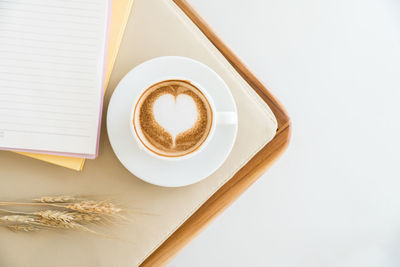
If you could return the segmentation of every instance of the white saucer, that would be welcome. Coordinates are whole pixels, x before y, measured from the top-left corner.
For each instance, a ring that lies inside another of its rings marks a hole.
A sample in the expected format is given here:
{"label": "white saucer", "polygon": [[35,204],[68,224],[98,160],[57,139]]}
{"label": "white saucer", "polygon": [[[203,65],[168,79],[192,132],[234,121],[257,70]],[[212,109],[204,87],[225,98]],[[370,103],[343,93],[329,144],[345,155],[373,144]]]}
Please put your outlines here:
{"label": "white saucer", "polygon": [[148,87],[159,80],[189,78],[202,84],[214,101],[215,108],[219,112],[237,112],[235,102],[229,89],[225,83],[211,68],[197,61],[183,57],[170,56],[155,58],[145,62],[134,68],[120,81],[111,98],[108,109],[107,120],[107,128],[110,142],[115,153],[120,161],[132,174],[149,183],[167,187],[176,187],[189,185],[198,182],[214,173],[224,162],[233,148],[237,133],[237,124],[216,126],[215,133],[206,147],[199,153],[190,158],[180,161],[166,161],[155,158],[140,149],[130,129],[130,113],[134,100],[143,89]]}

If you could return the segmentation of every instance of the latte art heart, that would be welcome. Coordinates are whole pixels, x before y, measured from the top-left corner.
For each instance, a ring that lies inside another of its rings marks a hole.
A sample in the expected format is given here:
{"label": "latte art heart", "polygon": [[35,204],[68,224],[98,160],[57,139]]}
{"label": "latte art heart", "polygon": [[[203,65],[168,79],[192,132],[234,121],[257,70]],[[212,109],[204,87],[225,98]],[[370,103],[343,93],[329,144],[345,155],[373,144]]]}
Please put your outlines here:
{"label": "latte art heart", "polygon": [[153,112],[155,121],[171,135],[174,143],[177,135],[190,129],[193,128],[198,118],[198,116],[196,104],[191,96],[185,94],[181,94],[176,96],[169,94],[164,94],[159,97],[154,103],[153,108]]}
{"label": "latte art heart", "polygon": [[135,108],[133,125],[140,140],[148,149],[157,154],[168,157],[177,157],[188,154],[197,150],[204,143],[211,129],[212,123],[212,109],[207,99],[202,92],[189,82],[178,80],[168,80],[154,85],[145,91],[141,96]]}

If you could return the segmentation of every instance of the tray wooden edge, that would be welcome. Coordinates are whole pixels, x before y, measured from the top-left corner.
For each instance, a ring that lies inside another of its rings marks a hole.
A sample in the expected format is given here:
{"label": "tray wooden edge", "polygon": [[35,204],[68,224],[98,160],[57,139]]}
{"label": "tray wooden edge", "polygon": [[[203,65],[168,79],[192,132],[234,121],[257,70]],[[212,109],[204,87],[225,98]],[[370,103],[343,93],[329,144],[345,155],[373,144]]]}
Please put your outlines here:
{"label": "tray wooden edge", "polygon": [[161,266],[165,265],[186,245],[200,233],[207,225],[230,205],[274,163],[286,149],[289,143],[291,132],[291,128],[290,119],[285,109],[282,105],[268,90],[234,53],[228,48],[205,21],[186,0],[172,0],[186,14],[225,57],[235,69],[269,106],[273,112],[278,122],[278,128],[275,137],[261,150],[225,184],[214,194],[160,246],[140,265],[143,266]]}

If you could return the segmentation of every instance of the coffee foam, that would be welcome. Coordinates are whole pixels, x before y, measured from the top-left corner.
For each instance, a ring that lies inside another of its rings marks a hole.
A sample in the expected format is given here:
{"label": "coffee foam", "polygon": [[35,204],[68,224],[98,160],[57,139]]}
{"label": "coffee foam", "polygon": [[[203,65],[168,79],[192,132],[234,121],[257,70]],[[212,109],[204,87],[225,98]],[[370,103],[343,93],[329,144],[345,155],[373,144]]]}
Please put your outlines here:
{"label": "coffee foam", "polygon": [[156,154],[169,157],[177,157],[185,155],[195,151],[204,143],[211,129],[212,121],[212,112],[210,104],[200,90],[190,83],[182,80],[169,80],[158,83],[152,86],[143,93],[138,102],[135,108],[134,124],[136,132],[144,145]]}
{"label": "coffee foam", "polygon": [[[154,117],[158,124],[166,130],[172,137],[174,142],[177,135],[186,131],[190,129],[194,126],[197,121],[198,115],[198,109],[195,102],[192,97],[185,94],[181,94],[174,96],[171,94],[165,94],[158,97],[158,99],[154,102],[153,107],[153,113]],[[179,123],[175,122],[179,119]]]}

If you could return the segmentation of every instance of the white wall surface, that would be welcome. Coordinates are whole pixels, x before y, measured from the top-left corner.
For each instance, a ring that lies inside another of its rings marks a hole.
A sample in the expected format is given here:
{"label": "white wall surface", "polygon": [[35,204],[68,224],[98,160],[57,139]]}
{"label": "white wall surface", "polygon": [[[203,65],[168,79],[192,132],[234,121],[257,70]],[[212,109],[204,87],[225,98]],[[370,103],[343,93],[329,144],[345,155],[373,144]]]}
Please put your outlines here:
{"label": "white wall surface", "polygon": [[235,203],[172,261],[170,266],[182,267],[211,266],[337,267],[391,267],[400,266],[400,33],[400,0],[336,0],[332,1],[310,0],[190,0],[222,38],[285,105],[292,119],[293,129],[291,145],[281,159]]}

